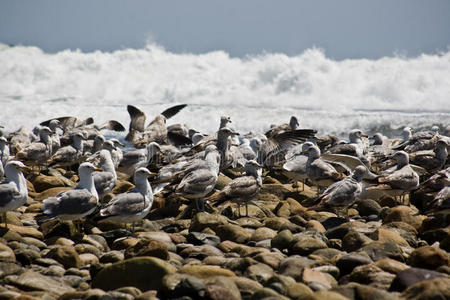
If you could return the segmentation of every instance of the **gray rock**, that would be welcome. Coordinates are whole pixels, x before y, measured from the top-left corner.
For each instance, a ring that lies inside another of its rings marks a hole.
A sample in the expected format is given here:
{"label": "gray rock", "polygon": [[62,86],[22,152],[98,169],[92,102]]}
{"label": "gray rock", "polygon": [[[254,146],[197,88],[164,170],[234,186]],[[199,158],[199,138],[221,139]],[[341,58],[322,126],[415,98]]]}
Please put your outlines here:
{"label": "gray rock", "polygon": [[195,245],[206,245],[217,246],[221,241],[219,237],[215,235],[211,234],[196,232],[190,232],[186,237],[187,241]]}
{"label": "gray rock", "polygon": [[439,272],[430,270],[417,268],[410,268],[405,270],[398,273],[391,284],[389,291],[394,291],[401,292],[408,288],[408,287],[425,280],[428,280],[438,278],[442,278],[449,277],[444,274]]}

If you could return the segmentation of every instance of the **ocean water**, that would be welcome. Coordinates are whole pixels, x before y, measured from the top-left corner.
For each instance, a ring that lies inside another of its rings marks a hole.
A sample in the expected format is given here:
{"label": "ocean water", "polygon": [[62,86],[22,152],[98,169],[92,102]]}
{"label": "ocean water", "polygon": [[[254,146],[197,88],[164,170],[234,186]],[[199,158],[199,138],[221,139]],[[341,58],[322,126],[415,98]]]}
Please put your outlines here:
{"label": "ocean water", "polygon": [[68,50],[50,54],[35,47],[11,47],[0,44],[0,125],[4,125],[6,131],[13,131],[23,126],[30,129],[43,120],[61,116],[72,115],[82,119],[92,116],[97,124],[113,118],[128,128],[129,118],[126,108],[127,104],[135,105],[146,113],[149,121],[157,114],[175,104],[188,103],[187,107],[167,123],[184,123],[203,132],[211,132],[217,129],[220,115],[229,115],[233,121],[232,126],[241,132],[267,130],[270,125],[288,122],[291,115],[298,116],[300,127],[317,129],[320,133],[333,133],[343,136],[351,129],[359,128],[371,133],[379,131],[391,136],[398,136],[401,127],[426,128],[435,125],[444,127],[450,124],[450,52],[433,55],[423,55],[411,58],[395,56],[374,60],[364,59],[332,60],[321,49],[310,49],[293,57],[278,53],[268,53],[240,58],[230,57],[227,53],[219,51],[202,54],[180,54],[172,53],[157,45],[149,45],[143,49],[125,49],[113,52],[96,52],[86,53]]}

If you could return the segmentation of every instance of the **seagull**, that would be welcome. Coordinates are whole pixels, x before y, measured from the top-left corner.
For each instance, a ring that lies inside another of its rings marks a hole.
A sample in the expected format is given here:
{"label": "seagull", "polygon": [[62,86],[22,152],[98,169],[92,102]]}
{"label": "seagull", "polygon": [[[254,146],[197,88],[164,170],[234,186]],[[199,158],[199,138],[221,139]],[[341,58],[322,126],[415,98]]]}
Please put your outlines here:
{"label": "seagull", "polygon": [[0,211],[3,215],[6,229],[7,227],[7,223],[6,212],[9,211],[14,210],[26,203],[27,197],[28,197],[27,184],[24,176],[22,170],[25,166],[22,162],[13,160],[7,163],[4,168],[6,179],[0,186]]}
{"label": "seagull", "polygon": [[147,145],[145,149],[140,149],[124,153],[121,161],[119,164],[119,171],[131,176],[137,168],[147,166],[155,156],[161,154],[161,148],[159,144],[155,142],[152,142]]}
{"label": "seagull", "polygon": [[289,124],[283,124],[276,126],[274,126],[264,134],[269,138],[278,134],[289,131],[294,131],[298,128],[299,124],[299,123],[296,117],[295,116],[291,116]]}
{"label": "seagull", "polygon": [[185,107],[188,105],[182,104],[171,107],[155,117],[155,119],[145,128],[146,117],[145,113],[136,107],[131,105],[127,105],[127,110],[130,116],[129,132],[124,140],[134,143],[132,144],[137,148],[141,148],[151,142],[156,142],[160,144],[164,144],[167,143],[167,133],[166,120],[172,117]]}
{"label": "seagull", "polygon": [[103,170],[100,172],[97,171],[92,174],[94,180],[95,188],[101,199],[108,193],[112,190],[116,182],[117,178],[116,172],[114,166],[111,156],[110,152],[108,150],[102,149],[99,154],[100,161],[98,166]]}
{"label": "seagull", "polygon": [[409,155],[404,151],[398,151],[391,157],[397,161],[397,165],[393,168],[388,170],[377,178],[380,185],[372,186],[367,188],[364,192],[368,191],[381,192],[376,195],[370,195],[376,198],[386,194],[396,196],[401,196],[410,191],[417,189],[419,186],[419,175],[412,167],[409,163]]}
{"label": "seagull", "polygon": [[[327,188],[317,199],[321,202],[316,205],[307,209],[309,210],[321,210],[327,208],[347,207],[351,206],[362,191],[361,181],[363,176],[366,171],[365,167],[360,165],[354,170],[352,175],[345,178],[340,181],[334,183]],[[347,220],[348,218],[348,209],[347,211]]]}
{"label": "seagull", "polygon": [[101,169],[97,168],[92,164],[88,162],[80,164],[78,171],[80,179],[79,184],[72,190],[63,191],[59,193],[54,197],[47,198],[43,201],[42,210],[45,215],[40,221],[42,222],[53,219],[68,220],[73,220],[80,219],[94,212],[97,206],[98,200],[98,194],[95,188],[94,180],[92,175],[94,171],[101,171]]}
{"label": "seagull", "polygon": [[431,172],[437,171],[443,168],[446,162],[448,154],[448,150],[447,149],[448,145],[446,139],[439,139],[434,150],[427,150],[415,152],[409,154],[410,160],[413,164],[420,166]]}
{"label": "seagull", "polygon": [[370,167],[370,163],[368,159],[365,155],[367,148],[364,141],[363,141],[362,137],[367,137],[367,135],[358,129],[352,129],[349,134],[349,143],[339,144],[329,149],[328,152],[334,154],[344,154],[354,156],[359,158],[366,166]]}
{"label": "seagull", "polygon": [[28,164],[36,165],[40,168],[42,165],[47,164],[48,159],[52,156],[52,141],[51,137],[52,131],[47,126],[41,127],[39,132],[40,140],[39,142],[35,142],[30,144],[16,154],[16,159],[23,161]]}
{"label": "seagull", "polygon": [[[217,182],[220,165],[221,157],[220,153],[217,151],[209,151],[204,160],[204,164],[194,167],[191,166],[191,170],[186,174],[176,188],[176,193],[188,199],[195,200],[196,207],[198,211],[204,211],[204,201],[200,200],[211,192],[215,186]],[[213,147],[212,145],[207,147]]]}
{"label": "seagull", "polygon": [[83,155],[83,141],[85,138],[82,132],[76,132],[73,136],[73,141],[72,145],[66,146],[59,149],[52,156],[49,161],[50,166],[54,165],[63,167],[72,166],[82,161]]}
{"label": "seagull", "polygon": [[9,159],[10,154],[10,150],[8,144],[9,144],[7,139],[5,137],[1,136],[0,139],[0,161],[4,164],[2,165],[6,165],[6,164]]}
{"label": "seagull", "polygon": [[149,212],[153,203],[153,195],[152,188],[147,179],[152,174],[148,169],[141,167],[134,172],[134,180],[135,188],[126,193],[120,194],[115,197],[100,210],[99,217],[98,219],[121,223],[133,223],[132,227],[134,232],[134,223],[144,218]]}
{"label": "seagull", "polygon": [[282,167],[282,173],[291,180],[297,181],[301,181],[303,184],[303,192],[306,179],[308,178],[307,173],[307,167],[306,169],[308,158],[305,154],[308,148],[315,145],[311,142],[306,142],[302,144],[302,148],[301,152],[291,153],[287,160]]}
{"label": "seagull", "polygon": [[315,183],[319,187],[327,187],[333,183],[341,179],[341,174],[337,172],[335,168],[330,164],[320,158],[320,149],[316,146],[310,146],[305,150],[308,155],[308,159],[306,163],[306,173],[309,179]]}
{"label": "seagull", "polygon": [[218,194],[214,195],[207,200],[212,201],[217,205],[229,200],[238,204],[239,217],[241,216],[241,212],[240,208],[241,204],[244,204],[246,208],[246,216],[248,216],[248,205],[253,198],[258,194],[262,186],[262,181],[261,177],[262,171],[262,167],[254,160],[249,160],[245,165],[245,175],[234,179],[221,190]]}

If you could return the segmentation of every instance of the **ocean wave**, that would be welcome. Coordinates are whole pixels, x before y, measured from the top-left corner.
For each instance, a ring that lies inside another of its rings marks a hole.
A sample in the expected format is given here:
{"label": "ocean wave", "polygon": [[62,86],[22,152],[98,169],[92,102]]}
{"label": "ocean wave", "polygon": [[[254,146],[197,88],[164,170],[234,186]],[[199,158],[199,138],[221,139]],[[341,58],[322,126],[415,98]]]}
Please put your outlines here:
{"label": "ocean wave", "polygon": [[100,122],[113,118],[128,125],[127,104],[132,104],[143,109],[150,118],[170,106],[179,103],[189,103],[188,108],[168,122],[184,122],[201,130],[211,132],[218,124],[218,117],[223,114],[230,115],[234,121],[233,126],[242,131],[267,129],[271,123],[287,122],[291,114],[299,116],[301,126],[315,128],[322,132],[343,133],[354,127],[370,130],[387,128],[396,129],[404,125],[415,126],[447,125],[450,114],[450,52],[414,57],[391,56],[376,60],[362,59],[350,59],[337,61],[327,57],[321,49],[309,49],[295,56],[276,53],[267,53],[240,58],[230,57],[226,52],[218,51],[201,54],[178,54],[167,51],[159,45],[152,44],[143,49],[125,49],[112,52],[84,52],[67,50],[49,54],[36,47],[0,45],[0,101],[3,107],[0,124],[13,131],[21,126],[32,127],[43,120],[64,115],[73,115],[83,118],[91,116]]}

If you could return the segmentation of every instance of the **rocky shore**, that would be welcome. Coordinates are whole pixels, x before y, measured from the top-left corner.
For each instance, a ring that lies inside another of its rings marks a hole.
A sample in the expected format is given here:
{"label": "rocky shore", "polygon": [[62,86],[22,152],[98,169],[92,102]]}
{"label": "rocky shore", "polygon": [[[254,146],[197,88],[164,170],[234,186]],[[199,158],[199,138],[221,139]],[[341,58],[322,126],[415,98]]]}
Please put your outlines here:
{"label": "rocky shore", "polygon": [[[38,225],[35,218],[41,212],[42,200],[76,185],[77,173],[59,169],[51,174],[27,175],[29,196],[27,203],[16,211],[7,213],[8,228],[0,228],[0,299],[258,299],[340,299],[363,300],[426,299],[450,299],[450,219],[448,214],[425,216],[421,205],[428,194],[412,194],[405,205],[388,196],[378,201],[368,199],[358,201],[349,211],[350,221],[331,212],[306,210],[316,193],[315,187],[292,185],[280,174],[265,174],[261,191],[255,200],[257,206],[249,205],[249,217],[238,217],[236,205],[228,202],[207,212],[193,213],[191,207],[166,194],[156,196],[151,212],[136,228],[134,233],[117,224],[87,220],[83,225],[83,233],[78,232],[72,222],[54,220]],[[129,190],[134,186],[121,174],[112,193],[119,194]],[[220,175],[216,188],[220,190],[233,178],[230,172],[228,176]]]}

